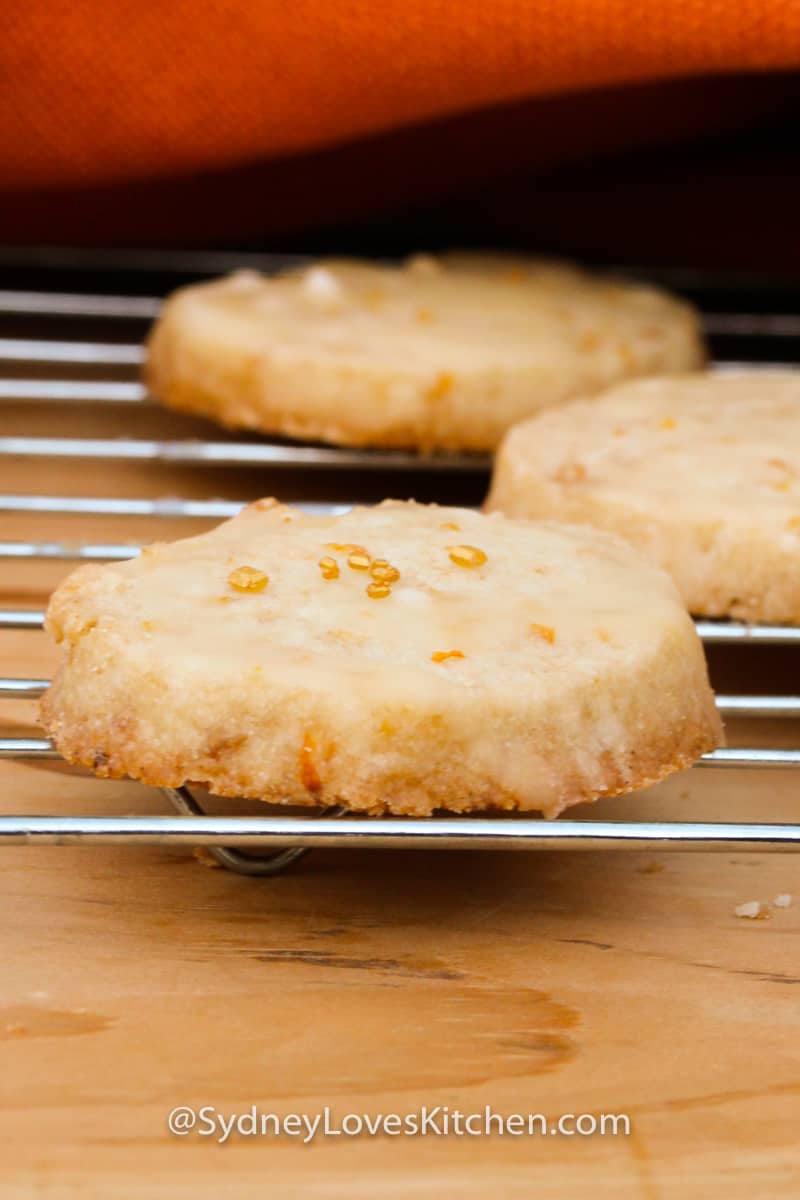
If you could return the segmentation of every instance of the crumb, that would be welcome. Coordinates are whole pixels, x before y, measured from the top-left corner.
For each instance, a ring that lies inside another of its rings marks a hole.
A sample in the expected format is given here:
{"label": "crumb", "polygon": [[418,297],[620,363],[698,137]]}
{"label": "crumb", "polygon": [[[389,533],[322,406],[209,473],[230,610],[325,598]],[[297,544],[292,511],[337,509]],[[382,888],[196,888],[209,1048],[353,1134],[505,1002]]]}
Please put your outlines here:
{"label": "crumb", "polygon": [[775,896],[772,902],[775,908],[787,908],[791,906],[792,902],[792,895],[787,893],[782,893]]}
{"label": "crumb", "polygon": [[755,900],[743,903],[735,907],[734,912],[738,918],[757,919],[760,915],[762,906],[760,901]]}
{"label": "crumb", "polygon": [[422,277],[434,277],[440,275],[443,269],[441,262],[431,255],[419,253],[412,256],[406,261],[406,269],[412,274]]}
{"label": "crumb", "polygon": [[201,846],[193,847],[192,856],[203,866],[210,869],[220,869],[220,864],[211,854],[207,848]]}
{"label": "crumb", "polygon": [[338,308],[343,297],[343,290],[338,280],[330,271],[322,267],[312,267],[307,270],[303,278],[303,286],[306,297],[321,308],[327,308],[331,310]]}

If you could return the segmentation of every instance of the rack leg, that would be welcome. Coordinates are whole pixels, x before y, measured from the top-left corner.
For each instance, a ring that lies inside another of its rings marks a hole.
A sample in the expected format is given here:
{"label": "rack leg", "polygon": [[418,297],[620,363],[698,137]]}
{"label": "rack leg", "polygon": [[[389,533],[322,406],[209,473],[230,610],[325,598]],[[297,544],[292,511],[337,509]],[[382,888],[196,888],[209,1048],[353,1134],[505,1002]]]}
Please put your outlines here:
{"label": "rack leg", "polygon": [[[221,866],[237,874],[254,877],[264,877],[276,875],[307,853],[307,848],[291,848],[263,856],[252,855],[233,848],[212,846],[208,848],[211,855]],[[206,815],[202,807],[186,787],[172,788],[164,786],[161,790],[179,814],[191,816],[202,816]],[[327,815],[333,815],[341,810],[327,810]]]}

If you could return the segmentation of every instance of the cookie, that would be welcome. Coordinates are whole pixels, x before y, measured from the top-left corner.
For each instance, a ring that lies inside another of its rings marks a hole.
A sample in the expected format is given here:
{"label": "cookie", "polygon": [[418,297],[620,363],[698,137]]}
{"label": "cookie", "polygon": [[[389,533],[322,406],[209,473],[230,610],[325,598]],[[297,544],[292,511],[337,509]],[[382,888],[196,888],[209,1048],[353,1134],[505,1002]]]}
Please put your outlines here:
{"label": "cookie", "polygon": [[434,810],[532,809],[553,817],[569,805],[646,786],[689,764],[720,741],[720,728],[699,640],[670,579],[614,537],[577,528],[515,521],[466,510],[393,502],[335,517],[308,516],[266,499],[201,537],[149,547],[136,561],[77,569],[57,590],[48,608],[47,627],[67,651],[42,705],[43,720],[64,757],[112,778],[127,775],[156,786],[203,782],[215,793],[295,805],[339,804],[365,812],[428,815]]}
{"label": "cookie", "polygon": [[576,402],[523,423],[509,433],[498,454],[487,507],[511,515],[581,522],[620,534],[673,576],[689,609],[697,615],[774,623],[800,624],[800,372],[754,371],[720,375],[705,374],[628,383],[590,400]]}
{"label": "cookie", "polygon": [[654,288],[593,276],[571,266],[525,259],[461,254],[439,258],[418,257],[399,267],[335,260],[269,277],[247,272],[182,289],[169,298],[149,340],[145,375],[150,391],[168,405],[215,419],[223,425],[346,445],[475,451],[493,451],[507,427],[535,412],[630,377],[692,370],[703,364],[704,351],[696,314],[689,306]]}

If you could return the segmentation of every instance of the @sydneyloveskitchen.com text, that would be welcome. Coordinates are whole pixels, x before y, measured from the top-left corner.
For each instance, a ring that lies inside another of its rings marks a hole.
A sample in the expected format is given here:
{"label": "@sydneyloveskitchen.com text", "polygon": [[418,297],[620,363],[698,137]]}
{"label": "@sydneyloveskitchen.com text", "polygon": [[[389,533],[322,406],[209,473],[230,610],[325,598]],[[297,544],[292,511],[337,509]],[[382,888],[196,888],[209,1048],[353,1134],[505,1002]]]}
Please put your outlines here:
{"label": "@sydneyloveskitchen.com text", "polygon": [[253,1105],[239,1111],[224,1111],[213,1105],[178,1105],[167,1116],[168,1131],[176,1136],[211,1139],[222,1145],[240,1138],[290,1138],[307,1144],[318,1138],[391,1137],[548,1137],[629,1136],[631,1129],[630,1117],[623,1113],[563,1113],[556,1116],[530,1112],[498,1112],[489,1105],[469,1111],[445,1105],[424,1105],[409,1112],[337,1112],[328,1105],[315,1112],[276,1113]]}

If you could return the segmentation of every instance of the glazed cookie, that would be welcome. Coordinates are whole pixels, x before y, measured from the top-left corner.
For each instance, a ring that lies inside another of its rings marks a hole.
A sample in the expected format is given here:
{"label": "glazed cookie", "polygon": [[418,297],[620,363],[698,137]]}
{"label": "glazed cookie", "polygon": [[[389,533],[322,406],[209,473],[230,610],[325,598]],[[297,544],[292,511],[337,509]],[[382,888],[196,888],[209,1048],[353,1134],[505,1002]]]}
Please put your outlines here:
{"label": "glazed cookie", "polygon": [[158,786],[202,781],[215,793],[289,804],[341,804],[355,810],[429,815],[433,810],[521,809],[556,815],[570,804],[640,788],[690,764],[720,741],[720,727],[697,634],[669,578],[615,538],[579,528],[514,520],[463,510],[394,502],[336,517],[308,516],[266,499],[201,537],[148,547],[135,561],[79,569],[54,593],[46,625],[67,653],[42,706],[43,720],[64,757],[106,776],[130,776]]}
{"label": "glazed cookie", "polygon": [[511,515],[582,522],[620,534],[673,576],[691,612],[703,616],[800,624],[800,372],[749,371],[735,374],[686,376],[628,383],[591,400],[576,402],[523,423],[509,433],[499,452],[487,507]]}
{"label": "glazed cookie", "polygon": [[688,305],[652,287],[614,281],[561,264],[508,257],[459,254],[437,259],[419,256],[399,267],[335,260],[269,277],[247,272],[182,289],[169,298],[149,340],[145,378],[153,394],[169,405],[213,418],[225,425],[341,444],[475,451],[492,451],[509,425],[538,411],[629,377],[687,371],[702,366],[704,351],[696,315]]}

